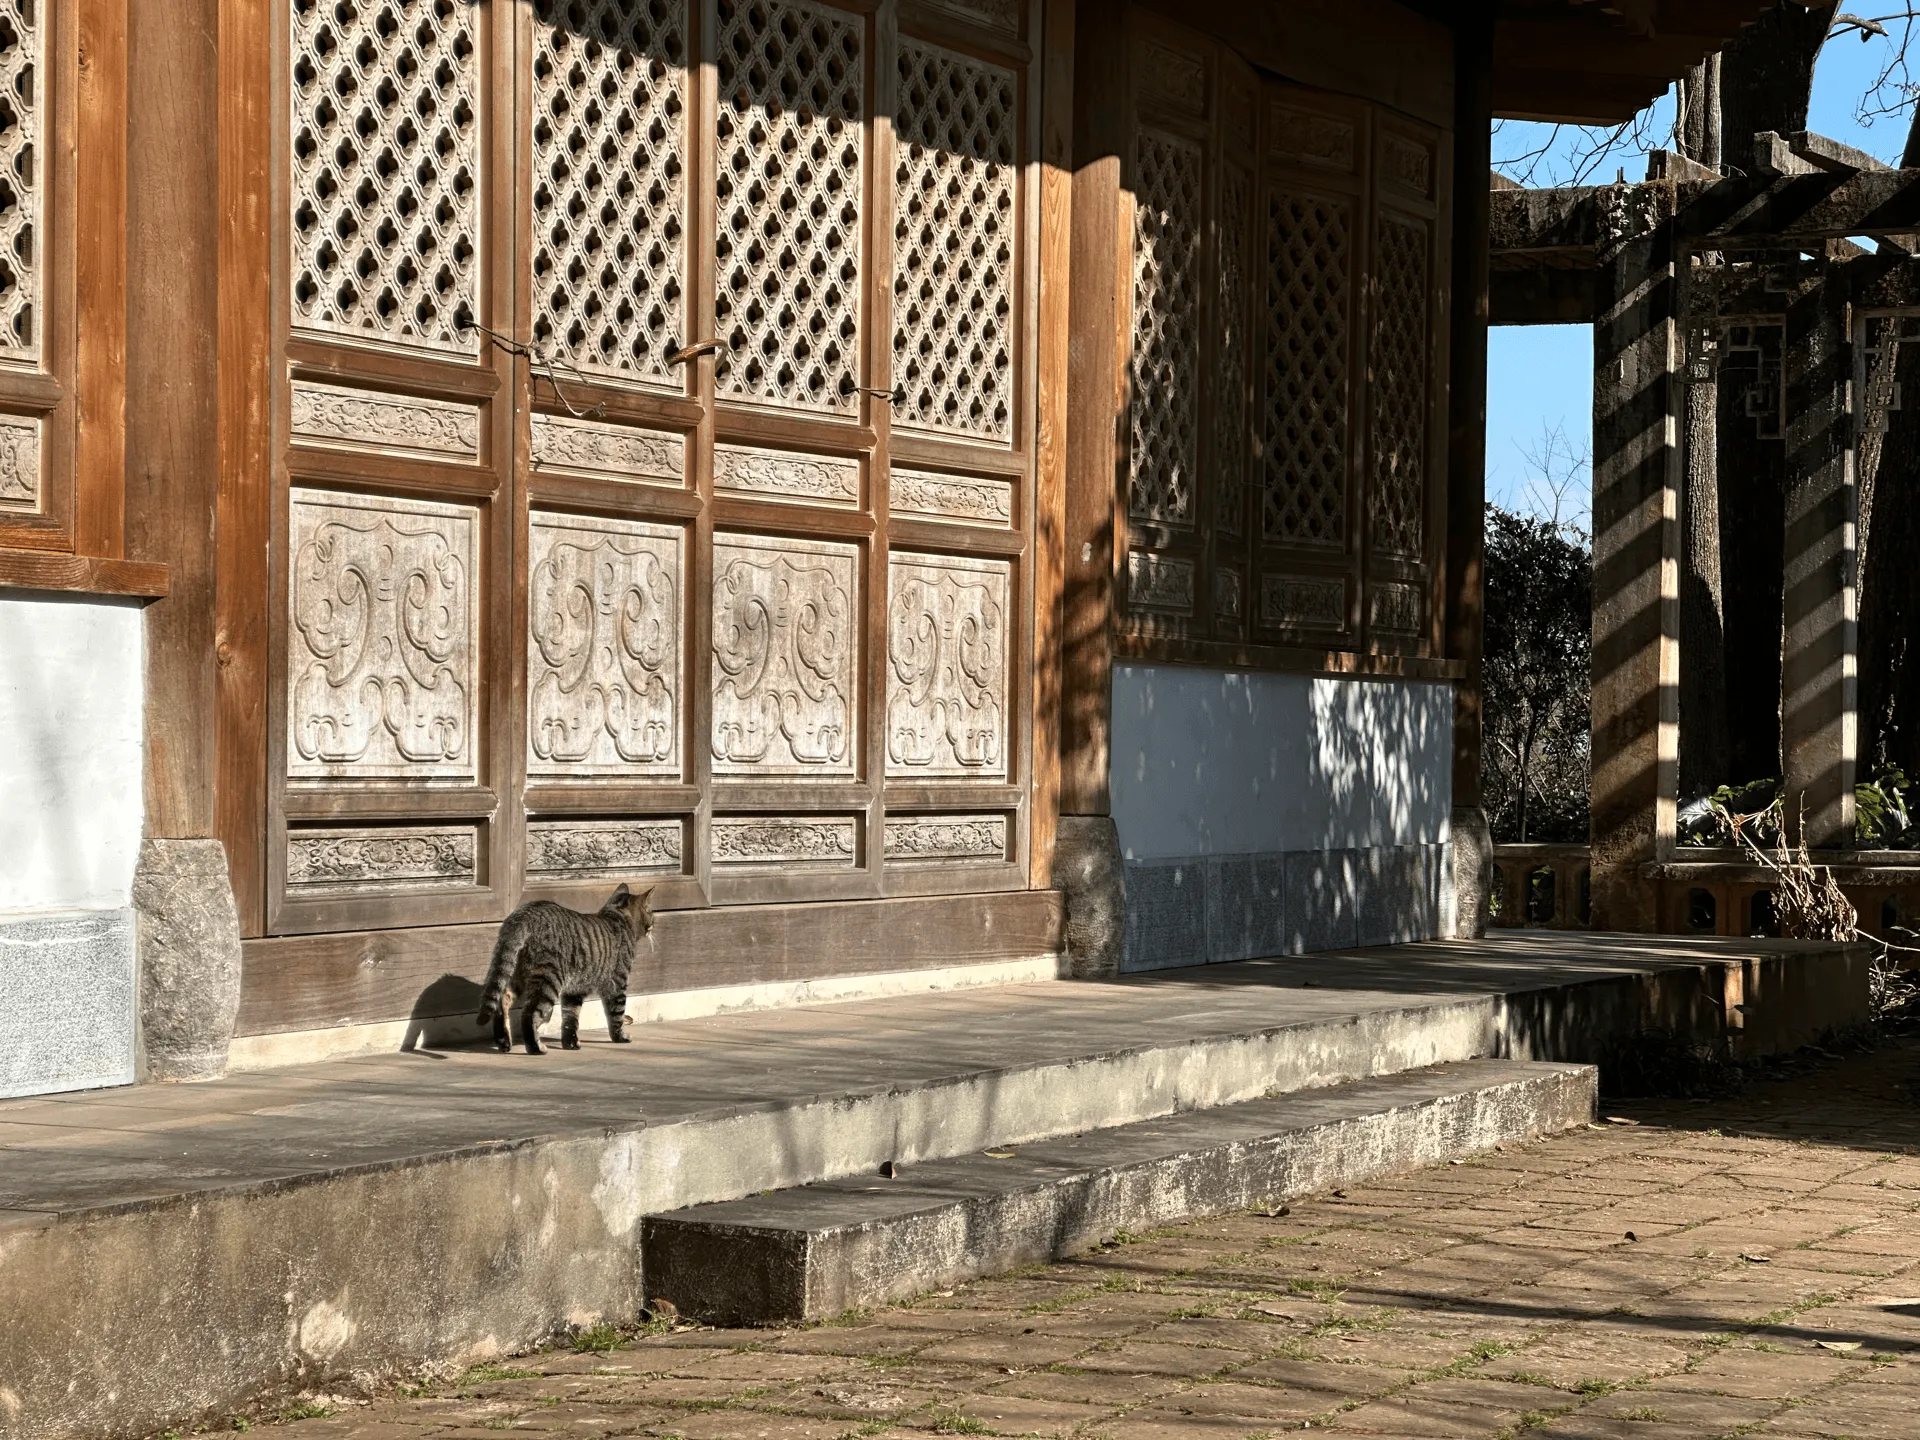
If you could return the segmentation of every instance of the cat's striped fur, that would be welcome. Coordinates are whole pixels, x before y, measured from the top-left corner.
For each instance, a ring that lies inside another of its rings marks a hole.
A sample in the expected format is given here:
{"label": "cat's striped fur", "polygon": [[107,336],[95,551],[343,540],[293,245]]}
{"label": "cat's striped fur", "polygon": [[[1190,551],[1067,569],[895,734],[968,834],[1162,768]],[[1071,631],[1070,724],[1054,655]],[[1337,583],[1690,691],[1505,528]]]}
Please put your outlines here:
{"label": "cat's striped fur", "polygon": [[529,1054],[545,1053],[538,1033],[558,1001],[562,1007],[562,1048],[578,1049],[579,1010],[588,994],[599,994],[606,1011],[611,1041],[628,1043],[624,1028],[628,975],[640,941],[652,928],[650,890],[635,897],[624,883],[596,914],[577,912],[550,901],[532,901],[513,912],[501,925],[477,1016],[481,1024],[491,1023],[495,1047],[504,1052],[512,1048],[507,1009],[514,1000],[524,1004],[524,1044]]}

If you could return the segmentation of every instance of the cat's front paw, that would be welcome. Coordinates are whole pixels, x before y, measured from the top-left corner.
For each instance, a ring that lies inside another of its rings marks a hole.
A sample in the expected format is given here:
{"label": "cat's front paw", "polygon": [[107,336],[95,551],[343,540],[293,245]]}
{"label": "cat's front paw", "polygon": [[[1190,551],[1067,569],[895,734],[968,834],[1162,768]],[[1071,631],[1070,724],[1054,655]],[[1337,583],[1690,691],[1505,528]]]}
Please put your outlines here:
{"label": "cat's front paw", "polygon": [[547,1048],[536,1035],[530,1035],[525,1044],[526,1052],[531,1055],[543,1055],[547,1053]]}
{"label": "cat's front paw", "polygon": [[494,1048],[501,1053],[510,1053],[512,1046],[511,1039],[506,1036],[496,1036],[493,1041]]}
{"label": "cat's front paw", "polygon": [[610,1043],[621,1044],[626,1044],[631,1043],[631,1037],[622,1032],[615,1032],[610,1035]]}
{"label": "cat's front paw", "polygon": [[577,1037],[563,1037],[561,1044],[561,1049],[572,1051],[580,1049],[580,1043]]}

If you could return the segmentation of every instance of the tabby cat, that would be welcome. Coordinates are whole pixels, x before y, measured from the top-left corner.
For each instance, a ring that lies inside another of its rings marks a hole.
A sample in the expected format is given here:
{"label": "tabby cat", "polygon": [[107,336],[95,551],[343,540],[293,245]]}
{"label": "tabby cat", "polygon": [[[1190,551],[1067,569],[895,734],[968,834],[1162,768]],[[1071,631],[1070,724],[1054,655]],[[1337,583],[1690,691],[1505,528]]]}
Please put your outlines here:
{"label": "tabby cat", "polygon": [[511,1050],[507,993],[525,1004],[523,1041],[529,1054],[546,1053],[538,1033],[558,1000],[562,1007],[562,1049],[578,1049],[579,1010],[589,992],[601,996],[612,1042],[629,1043],[624,1031],[627,978],[641,938],[649,935],[653,922],[649,891],[635,897],[623,883],[597,913],[585,914],[549,901],[532,901],[513,912],[501,925],[477,1016],[482,1025],[491,1022],[495,1047],[503,1052]]}

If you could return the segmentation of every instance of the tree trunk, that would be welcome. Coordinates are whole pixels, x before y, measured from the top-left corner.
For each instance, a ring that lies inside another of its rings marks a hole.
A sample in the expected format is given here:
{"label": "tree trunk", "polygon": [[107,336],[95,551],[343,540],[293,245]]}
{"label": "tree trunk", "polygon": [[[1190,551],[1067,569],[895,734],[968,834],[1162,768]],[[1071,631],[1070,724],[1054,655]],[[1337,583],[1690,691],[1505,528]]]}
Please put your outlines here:
{"label": "tree trunk", "polygon": [[1837,7],[1833,3],[1804,6],[1792,0],[1775,0],[1774,6],[1740,34],[1722,51],[1719,80],[1721,131],[1725,162],[1744,171],[1752,168],[1752,136],[1765,130],[1785,134],[1806,129],[1814,64]]}
{"label": "tree trunk", "polygon": [[1721,557],[1717,412],[1718,386],[1711,365],[1703,359],[1691,368],[1685,391],[1684,482],[1682,494],[1679,731],[1679,792],[1684,799],[1704,793],[1727,781],[1729,762],[1723,579]]}
{"label": "tree trunk", "polygon": [[1680,117],[1678,140],[1680,151],[1687,158],[1714,169],[1722,165],[1721,84],[1721,56],[1716,53],[1692,68],[1680,82],[1678,94]]}

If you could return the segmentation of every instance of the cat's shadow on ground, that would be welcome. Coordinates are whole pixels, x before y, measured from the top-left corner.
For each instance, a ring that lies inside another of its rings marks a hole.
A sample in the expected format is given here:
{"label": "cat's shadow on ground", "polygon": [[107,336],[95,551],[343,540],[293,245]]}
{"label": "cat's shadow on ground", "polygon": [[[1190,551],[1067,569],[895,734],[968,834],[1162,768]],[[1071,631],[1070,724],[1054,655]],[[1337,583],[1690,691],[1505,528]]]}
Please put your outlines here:
{"label": "cat's shadow on ground", "polygon": [[491,1044],[490,1031],[476,1020],[483,988],[479,982],[461,975],[445,973],[423,990],[414,1002],[401,1048],[402,1052],[440,1058],[436,1051],[469,1049]]}

